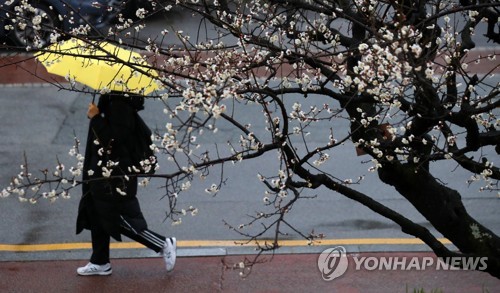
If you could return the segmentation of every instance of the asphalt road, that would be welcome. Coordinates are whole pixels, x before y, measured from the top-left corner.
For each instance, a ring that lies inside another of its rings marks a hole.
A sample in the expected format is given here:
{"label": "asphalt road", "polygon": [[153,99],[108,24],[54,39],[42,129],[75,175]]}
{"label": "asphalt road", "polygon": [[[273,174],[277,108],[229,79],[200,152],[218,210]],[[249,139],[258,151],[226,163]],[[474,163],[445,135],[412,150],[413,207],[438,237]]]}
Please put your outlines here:
{"label": "asphalt road", "polygon": [[[225,221],[236,226],[248,222],[249,216],[264,208],[263,203],[265,188],[257,179],[257,173],[274,174],[279,167],[273,153],[260,160],[244,162],[234,166],[227,166],[223,174],[229,179],[222,190],[215,198],[204,192],[216,177],[210,177],[202,182],[194,182],[190,191],[179,198],[179,204],[187,208],[193,206],[199,209],[198,216],[183,216],[182,224],[173,226],[165,217],[168,203],[163,197],[162,182],[155,182],[140,192],[142,208],[152,230],[169,235],[174,235],[179,239],[180,255],[239,253],[243,251],[253,251],[252,247],[242,247],[219,241],[241,239],[239,235],[229,230],[222,222]],[[75,135],[83,141],[87,132],[86,106],[92,98],[80,94],[58,90],[53,86],[5,85],[0,87],[0,165],[0,189],[7,185],[11,177],[16,175],[26,153],[32,172],[44,168],[54,169],[57,158],[69,166],[73,163],[67,154],[73,143]],[[317,198],[300,202],[289,215],[291,224],[306,233],[313,231],[326,235],[325,246],[311,247],[293,242],[300,237],[293,231],[283,238],[290,240],[290,246],[281,250],[289,252],[318,252],[331,245],[345,245],[349,252],[379,250],[383,251],[416,250],[427,250],[426,246],[405,241],[409,237],[401,232],[396,225],[354,202],[341,196],[325,190],[314,190],[309,193]],[[20,247],[2,246],[5,251],[0,251],[0,260],[53,258],[64,259],[87,258],[89,233],[74,235],[74,225],[79,195],[76,190],[70,199],[53,202],[41,201],[37,204],[21,203],[14,197],[0,199],[0,212],[2,216],[0,223],[0,245],[31,244],[59,244],[53,250],[37,246],[28,247],[27,252],[11,253]],[[367,171],[369,165],[360,163],[367,158],[357,157],[352,144],[347,143],[344,147],[337,149],[333,155],[331,166],[332,174],[340,178],[355,178],[360,175],[366,175],[365,182],[357,188],[435,232],[425,220],[395,191],[379,182],[375,176]],[[471,214],[496,233],[500,233],[500,220],[498,216],[500,202],[495,194],[478,192],[478,185],[468,186],[464,180],[470,176],[455,169],[455,165],[439,166],[438,173],[445,182],[462,193],[465,204]],[[149,124],[156,127],[163,127],[167,121],[158,102],[148,101],[143,115]],[[209,143],[224,143],[240,135],[224,125],[219,125],[219,132],[199,142]],[[131,244],[114,250],[114,256],[148,256],[152,253]],[[247,107],[243,113],[241,119],[251,122],[257,132],[264,132],[263,126],[253,119],[258,114],[258,109]],[[182,19],[182,30],[194,30],[198,24]],[[308,138],[312,148],[320,142],[318,137]],[[346,126],[341,124],[336,125],[340,132],[346,131]],[[494,165],[500,165],[498,156],[493,155]],[[163,168],[168,168],[168,162],[162,162]],[[65,249],[61,243],[69,244]]]}
{"label": "asphalt road", "polygon": [[[72,164],[68,153],[76,136],[84,141],[87,129],[86,106],[90,101],[90,97],[75,93],[58,91],[52,87],[0,87],[0,115],[2,123],[0,130],[1,139],[0,146],[0,186],[7,186],[11,176],[16,175],[23,160],[23,153],[27,156],[30,168],[34,172],[43,168],[54,169],[57,158],[68,166]],[[234,166],[227,166],[224,173],[228,183],[217,196],[213,197],[203,191],[212,183],[210,176],[203,182],[195,181],[190,191],[181,196],[179,204],[187,208],[192,205],[200,210],[197,216],[183,216],[181,225],[172,226],[170,222],[164,220],[168,204],[162,196],[161,182],[156,182],[140,192],[141,205],[152,229],[170,235],[175,235],[181,240],[223,240],[240,239],[239,235],[227,229],[222,220],[237,226],[249,220],[247,216],[264,209],[263,200],[265,188],[258,180],[256,174],[270,174],[278,169],[274,153],[261,160],[244,162]],[[300,202],[290,214],[290,222],[304,232],[314,231],[325,234],[328,239],[375,238],[408,238],[394,224],[352,201],[325,190],[316,190],[309,193],[318,197]],[[74,223],[79,195],[76,189],[70,199],[51,203],[41,200],[38,204],[21,203],[14,197],[0,199],[0,210],[2,217],[0,224],[0,244],[35,244],[88,242],[89,234],[74,235]],[[368,165],[359,163],[365,158],[356,156],[353,145],[346,144],[332,155],[332,174],[341,178],[352,178],[361,174],[366,175],[365,182],[357,188],[419,223],[430,228],[424,219],[400,196],[390,188],[380,183],[374,175],[367,171]],[[477,192],[478,186],[467,186],[459,170],[451,172],[455,166],[451,164],[440,169],[441,178],[460,191],[464,197],[464,202],[471,214],[484,224],[498,233],[500,226],[498,215],[500,202],[494,194]],[[426,250],[424,245],[388,246],[375,242],[367,245],[350,244],[351,251],[364,250]],[[144,116],[150,125],[160,126],[166,123],[162,109],[153,101],[148,101]],[[222,126],[217,135],[210,136],[215,142],[223,142],[237,135]],[[0,252],[1,259],[43,257],[40,253],[32,255]],[[72,250],[67,256],[64,249],[58,257],[69,258],[77,257]],[[297,233],[290,232],[284,239],[298,239]],[[321,248],[301,247],[306,251],[316,251]],[[248,119],[257,114],[247,109]],[[168,162],[161,162],[163,168],[168,168]],[[309,141],[314,147],[314,138]],[[184,253],[198,253],[191,250]]]}

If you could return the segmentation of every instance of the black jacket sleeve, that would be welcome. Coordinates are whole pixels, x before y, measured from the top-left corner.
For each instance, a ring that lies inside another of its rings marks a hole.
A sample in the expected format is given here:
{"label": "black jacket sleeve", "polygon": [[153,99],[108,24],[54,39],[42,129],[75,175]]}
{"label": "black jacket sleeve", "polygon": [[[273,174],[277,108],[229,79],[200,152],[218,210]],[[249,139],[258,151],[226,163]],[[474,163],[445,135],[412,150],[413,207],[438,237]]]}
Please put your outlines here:
{"label": "black jacket sleeve", "polygon": [[135,111],[132,107],[125,102],[117,99],[113,101],[107,113],[97,115],[91,119],[90,125],[93,136],[98,142],[97,147],[97,151],[101,149],[100,153],[94,154],[101,157],[105,160],[111,160],[115,162],[119,162],[121,166],[126,167],[130,165],[131,160],[129,148],[133,141],[133,135]]}

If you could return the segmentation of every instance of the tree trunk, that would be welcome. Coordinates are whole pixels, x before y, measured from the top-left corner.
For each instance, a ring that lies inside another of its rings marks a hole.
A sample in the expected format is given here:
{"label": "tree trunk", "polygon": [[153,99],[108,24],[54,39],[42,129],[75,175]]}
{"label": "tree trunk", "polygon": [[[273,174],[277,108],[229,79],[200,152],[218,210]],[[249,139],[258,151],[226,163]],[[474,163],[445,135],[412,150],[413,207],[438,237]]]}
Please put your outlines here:
{"label": "tree trunk", "polygon": [[384,182],[395,187],[397,191],[407,199],[442,235],[448,239],[463,253],[467,256],[484,257],[488,258],[486,271],[495,277],[500,278],[500,238],[491,231],[479,223],[468,214],[461,200],[460,194],[456,191],[441,184],[433,177],[428,173],[422,170],[416,172],[414,167],[409,164],[404,165],[390,164],[386,164],[379,171],[380,179]]}

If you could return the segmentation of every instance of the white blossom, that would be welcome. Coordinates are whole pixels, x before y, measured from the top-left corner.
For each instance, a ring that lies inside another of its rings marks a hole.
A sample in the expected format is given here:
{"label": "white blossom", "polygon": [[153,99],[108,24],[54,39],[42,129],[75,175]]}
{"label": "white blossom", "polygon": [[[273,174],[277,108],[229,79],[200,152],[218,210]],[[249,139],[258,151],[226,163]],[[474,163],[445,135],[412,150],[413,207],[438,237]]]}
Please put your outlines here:
{"label": "white blossom", "polygon": [[140,19],[144,19],[146,15],[147,11],[143,8],[139,8],[136,12],[136,16]]}
{"label": "white blossom", "polygon": [[120,195],[125,196],[127,195],[127,193],[119,188],[117,186],[116,190]]}

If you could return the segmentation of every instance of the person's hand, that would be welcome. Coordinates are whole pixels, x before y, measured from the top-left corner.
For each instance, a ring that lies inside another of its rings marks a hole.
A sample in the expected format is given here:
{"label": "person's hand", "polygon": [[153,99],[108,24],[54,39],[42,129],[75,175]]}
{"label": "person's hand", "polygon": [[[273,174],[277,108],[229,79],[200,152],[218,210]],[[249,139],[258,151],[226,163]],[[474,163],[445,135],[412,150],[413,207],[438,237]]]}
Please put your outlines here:
{"label": "person's hand", "polygon": [[100,113],[99,109],[94,103],[90,103],[88,109],[87,115],[89,119],[93,119],[92,118]]}

